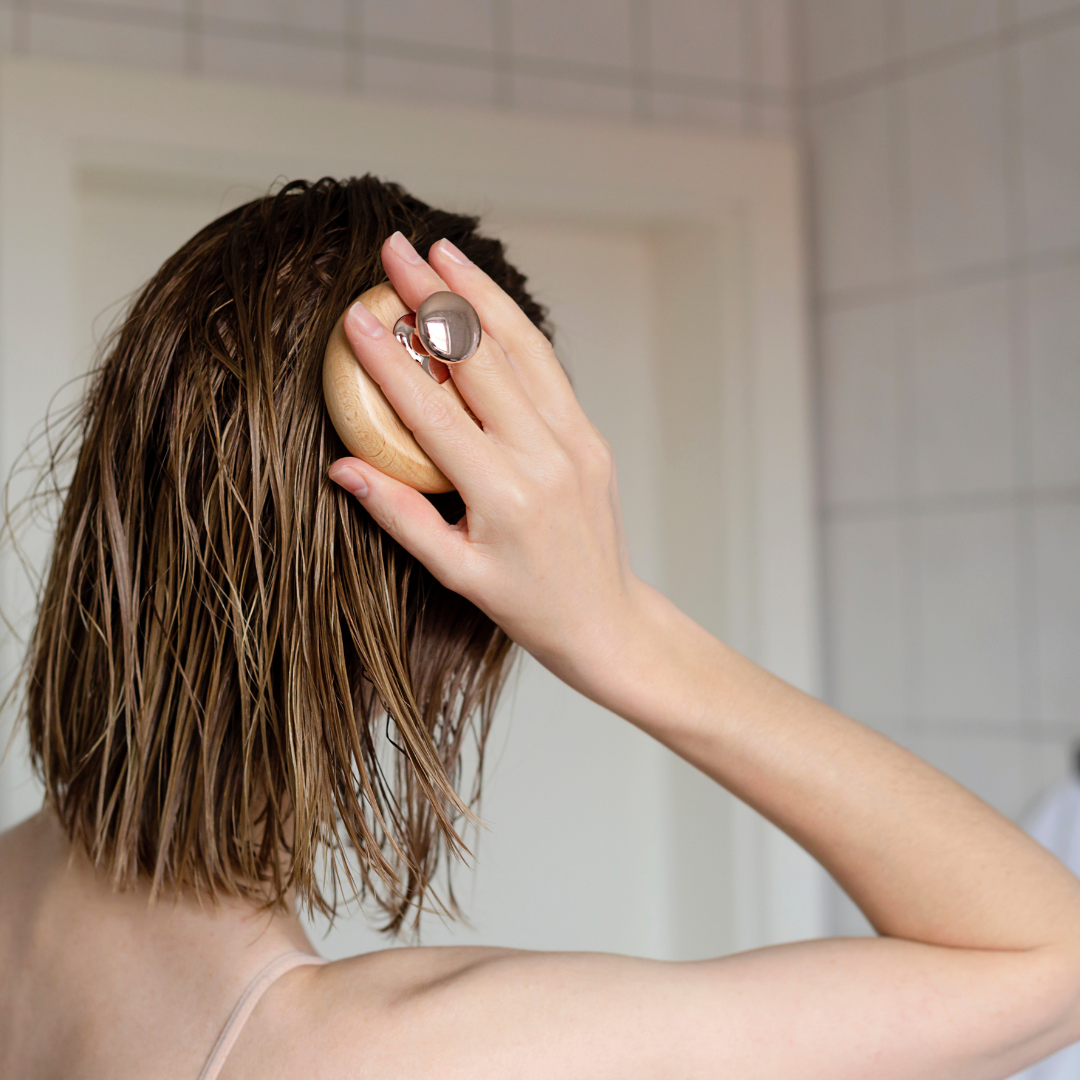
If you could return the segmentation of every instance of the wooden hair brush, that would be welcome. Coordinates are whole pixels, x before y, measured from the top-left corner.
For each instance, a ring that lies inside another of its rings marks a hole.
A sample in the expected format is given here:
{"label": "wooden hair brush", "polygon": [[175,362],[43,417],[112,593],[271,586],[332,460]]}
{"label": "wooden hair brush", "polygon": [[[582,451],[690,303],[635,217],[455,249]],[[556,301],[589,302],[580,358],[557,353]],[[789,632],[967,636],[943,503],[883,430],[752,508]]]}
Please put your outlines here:
{"label": "wooden hair brush", "polygon": [[[323,368],[323,394],[335,430],[351,454],[421,492],[433,494],[451,491],[454,487],[425,452],[376,384],[358,361],[344,332],[344,312],[335,325],[325,350]],[[480,338],[479,321],[466,301],[452,293],[435,294],[417,311],[417,329],[413,329],[410,310],[388,282],[365,291],[358,299],[386,326],[391,329],[414,358],[428,370],[427,359],[432,355],[447,363],[459,362],[474,353]],[[445,379],[440,388],[475,420],[452,379]],[[422,320],[426,307],[440,309],[439,298],[447,298],[440,307],[449,309],[449,320],[439,310]],[[431,335],[420,333],[430,328]]]}

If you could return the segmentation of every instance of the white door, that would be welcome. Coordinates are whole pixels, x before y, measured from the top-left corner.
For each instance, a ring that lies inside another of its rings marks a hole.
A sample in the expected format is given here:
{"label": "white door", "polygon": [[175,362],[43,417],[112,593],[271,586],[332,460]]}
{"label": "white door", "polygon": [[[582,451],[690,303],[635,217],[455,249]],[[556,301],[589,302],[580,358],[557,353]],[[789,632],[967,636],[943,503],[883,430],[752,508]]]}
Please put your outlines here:
{"label": "white door", "polygon": [[[489,208],[488,220],[551,312],[559,350],[586,409],[615,447],[632,554],[637,571],[792,678],[812,685],[814,662],[809,507],[797,224],[789,156],[686,137],[664,143],[669,170],[648,176],[656,146],[632,146],[628,131],[502,118],[497,140],[484,142],[492,122],[477,116],[319,100],[325,131],[313,141],[312,102],[305,97],[159,79],[153,76],[15,64],[4,71],[0,216],[4,222],[0,434],[5,471],[49,394],[87,365],[94,345],[129,295],[171,251],[208,220],[265,189],[276,177],[378,170],[455,209]],[[812,864],[772,830],[636,731],[588,702],[528,660],[511,683],[492,737],[476,872],[458,871],[457,892],[471,924],[447,926],[429,918],[423,940],[626,952],[658,957],[699,956],[820,931],[820,878]],[[444,140],[472,147],[433,179],[413,159],[393,160],[402,124],[422,138],[425,123]],[[18,746],[0,774],[0,824],[33,810],[40,795],[25,775]],[[361,913],[352,913],[319,941],[325,954],[336,956],[383,944]],[[508,141],[531,147],[540,139],[572,163],[545,181],[520,153],[516,173],[506,165]],[[583,153],[582,146],[616,137],[623,160]],[[158,98],[155,123],[126,102]],[[770,368],[794,376],[794,386],[770,390]],[[24,607],[8,562],[6,599]],[[715,177],[723,174],[739,190],[717,193]],[[678,188],[689,173],[698,174],[700,191]],[[755,314],[767,291],[773,304],[765,320]],[[788,344],[768,337],[787,322]],[[788,235],[776,235],[775,220],[787,216]],[[342,131],[356,131],[355,146],[342,145]]]}

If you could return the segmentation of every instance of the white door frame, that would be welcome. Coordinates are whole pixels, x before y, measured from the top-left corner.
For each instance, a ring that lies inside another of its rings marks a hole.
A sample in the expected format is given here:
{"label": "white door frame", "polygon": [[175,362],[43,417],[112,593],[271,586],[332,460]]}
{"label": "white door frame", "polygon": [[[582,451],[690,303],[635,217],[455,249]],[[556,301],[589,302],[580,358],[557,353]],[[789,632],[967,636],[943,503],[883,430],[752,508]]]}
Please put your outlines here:
{"label": "white door frame", "polygon": [[[627,221],[653,236],[665,271],[657,288],[671,337],[660,384],[665,454],[663,477],[668,592],[692,615],[772,670],[813,693],[820,689],[817,565],[802,224],[797,154],[784,142],[733,140],[672,130],[469,110],[418,107],[165,76],[139,71],[12,59],[0,62],[0,461],[4,475],[71,364],[74,339],[76,186],[83,170],[123,170],[235,181],[259,195],[273,178],[376,172],[431,202],[469,213]],[[725,828],[730,859],[702,889],[728,890],[716,944],[733,949],[824,932],[822,874],[802,853],[749,811],[730,805]],[[0,826],[22,817],[30,805],[14,759],[0,776]],[[694,781],[680,774],[672,812],[677,819]]]}

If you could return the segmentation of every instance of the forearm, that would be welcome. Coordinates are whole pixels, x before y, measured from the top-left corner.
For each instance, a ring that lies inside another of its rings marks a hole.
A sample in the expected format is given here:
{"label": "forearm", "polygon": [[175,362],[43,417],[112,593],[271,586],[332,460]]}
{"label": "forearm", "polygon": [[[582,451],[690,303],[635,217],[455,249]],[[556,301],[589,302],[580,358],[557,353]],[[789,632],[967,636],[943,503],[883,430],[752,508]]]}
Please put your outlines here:
{"label": "forearm", "polygon": [[647,732],[768,817],[816,857],[857,902],[879,933],[933,944],[986,949],[1024,949],[1080,940],[1080,884],[1059,862],[970,792],[889,740],[777,679],[713,638],[652,590],[644,590],[623,638],[590,673],[579,672],[585,691]]}

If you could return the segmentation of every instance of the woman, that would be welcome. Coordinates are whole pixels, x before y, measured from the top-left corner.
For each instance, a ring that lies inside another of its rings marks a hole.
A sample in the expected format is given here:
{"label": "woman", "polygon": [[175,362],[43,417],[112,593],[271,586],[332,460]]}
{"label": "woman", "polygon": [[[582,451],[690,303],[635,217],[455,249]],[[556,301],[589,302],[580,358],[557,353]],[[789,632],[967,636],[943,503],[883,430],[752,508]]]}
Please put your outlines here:
{"label": "woman", "polygon": [[[520,279],[472,226],[369,179],[292,186],[209,227],[166,264],[137,300],[92,389],[27,668],[27,716],[35,759],[49,792],[45,810],[0,840],[0,1075],[119,1077],[470,1077],[1002,1078],[1080,1037],[1080,885],[1059,863],[971,794],[886,739],[772,677],[713,638],[632,574],[625,552],[611,452],[579,407]],[[453,847],[466,802],[454,787],[471,716],[481,745],[510,638],[573,687],[638,726],[764,814],[817,857],[868,915],[880,938],[801,943],[690,964],[483,948],[405,948],[320,965],[296,918],[297,902],[333,907],[316,874],[321,849],[344,874],[341,845],[355,847],[357,887],[376,893],[395,929],[428,893],[441,844]],[[353,458],[338,459],[318,393],[318,361],[334,321],[346,307],[345,331],[357,356],[464,502],[427,498]],[[481,314],[482,347],[451,375],[482,428],[415,364],[358,295],[379,286],[378,255],[390,285],[412,310],[437,289],[460,292]],[[385,714],[394,761],[376,744]]]}

